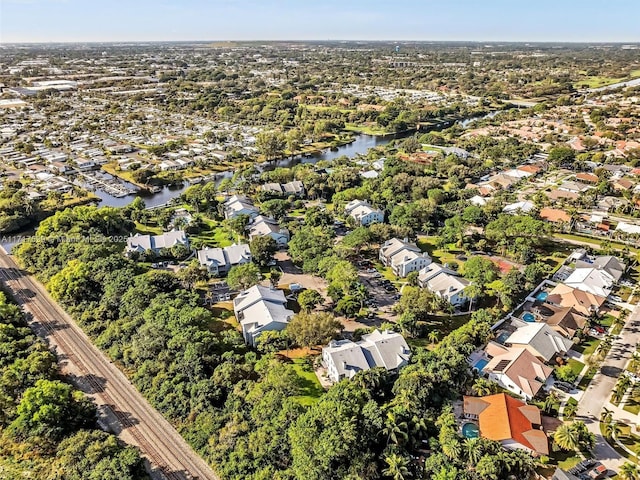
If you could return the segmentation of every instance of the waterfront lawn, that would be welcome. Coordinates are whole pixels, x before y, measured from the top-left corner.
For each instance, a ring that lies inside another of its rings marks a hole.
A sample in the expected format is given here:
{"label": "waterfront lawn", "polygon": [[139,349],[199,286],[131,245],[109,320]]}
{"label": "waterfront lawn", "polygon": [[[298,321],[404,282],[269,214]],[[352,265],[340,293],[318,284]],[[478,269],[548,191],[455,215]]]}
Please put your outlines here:
{"label": "waterfront lawn", "polygon": [[305,358],[295,358],[292,365],[299,378],[301,390],[302,394],[294,397],[301,405],[309,406],[316,402],[325,391],[322,387],[312,367],[311,368]]}
{"label": "waterfront lawn", "polygon": [[378,136],[386,135],[392,133],[387,130],[383,127],[374,122],[370,122],[361,124],[347,123],[345,125],[345,131],[363,134],[367,135]]}

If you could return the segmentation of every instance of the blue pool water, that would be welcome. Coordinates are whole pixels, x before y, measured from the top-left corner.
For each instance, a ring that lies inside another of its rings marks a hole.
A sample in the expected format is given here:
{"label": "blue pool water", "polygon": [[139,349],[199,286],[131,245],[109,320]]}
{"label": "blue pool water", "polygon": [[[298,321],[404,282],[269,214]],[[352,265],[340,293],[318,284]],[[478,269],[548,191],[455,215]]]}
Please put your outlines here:
{"label": "blue pool water", "polygon": [[548,293],[546,292],[541,292],[535,297],[541,302],[547,301],[546,300],[548,296]]}
{"label": "blue pool water", "polygon": [[479,359],[473,366],[473,368],[477,369],[480,372],[482,372],[484,368],[488,363],[489,361],[485,359]]}
{"label": "blue pool water", "polygon": [[534,322],[535,320],[535,318],[533,314],[529,312],[525,312],[522,317],[524,321],[529,322]]}
{"label": "blue pool water", "polygon": [[501,344],[503,344],[510,335],[508,332],[503,332],[497,337],[496,341]]}
{"label": "blue pool water", "polygon": [[468,422],[470,423],[465,423],[462,427],[462,433],[465,438],[472,439],[479,438],[480,434],[478,426],[473,423]]}

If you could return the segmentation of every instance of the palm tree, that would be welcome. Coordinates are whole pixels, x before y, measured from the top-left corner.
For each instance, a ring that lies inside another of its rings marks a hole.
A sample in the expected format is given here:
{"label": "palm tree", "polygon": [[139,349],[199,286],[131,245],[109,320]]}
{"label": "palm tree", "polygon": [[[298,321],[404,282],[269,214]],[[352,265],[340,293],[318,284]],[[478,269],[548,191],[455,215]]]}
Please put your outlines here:
{"label": "palm tree", "polygon": [[384,426],[381,432],[383,435],[387,437],[387,446],[391,442],[397,445],[400,440],[405,441],[408,439],[408,433],[407,435],[408,426],[406,422],[398,422],[394,413],[392,412],[387,412],[387,418]]}
{"label": "palm tree", "polygon": [[492,383],[483,378],[478,378],[474,383],[472,388],[478,396],[483,396],[491,394],[493,390]]}
{"label": "palm tree", "polygon": [[640,480],[640,470],[637,465],[629,462],[625,462],[620,468],[618,472],[619,477],[624,480]]}
{"label": "palm tree", "polygon": [[562,413],[564,418],[567,419],[573,419],[575,416],[577,412],[577,407],[578,407],[577,403],[567,403],[564,408]]}
{"label": "palm tree", "polygon": [[608,423],[612,421],[613,416],[613,412],[604,406],[600,415],[600,421],[604,423]]}
{"label": "palm tree", "polygon": [[407,467],[408,461],[405,457],[396,453],[392,453],[385,457],[385,463],[387,464],[387,468],[384,469],[382,473],[386,476],[391,478],[394,480],[403,480],[410,477],[410,473]]}
{"label": "palm tree", "polygon": [[610,440],[614,438],[621,433],[621,427],[618,421],[613,420],[606,423],[603,428],[604,433],[606,438]]}
{"label": "palm tree", "polygon": [[578,438],[577,433],[574,428],[572,429],[570,424],[563,424],[558,427],[555,432],[553,438],[556,444],[563,450],[567,451],[571,451],[575,450],[578,446]]}
{"label": "palm tree", "polygon": [[428,335],[428,339],[431,345],[434,346],[439,340],[440,335],[438,331],[434,330],[432,330]]}
{"label": "palm tree", "polygon": [[461,446],[459,441],[455,436],[451,436],[447,438],[441,445],[442,452],[450,459],[455,459],[459,457],[461,453]]}
{"label": "palm tree", "polygon": [[482,447],[482,443],[480,438],[475,438],[471,439],[469,438],[464,440],[463,444],[465,453],[467,458],[467,462],[471,465],[475,465],[480,459],[484,453]]}
{"label": "palm tree", "polygon": [[558,397],[556,393],[555,392],[551,392],[546,398],[543,407],[543,411],[548,414],[550,413],[558,402]]}

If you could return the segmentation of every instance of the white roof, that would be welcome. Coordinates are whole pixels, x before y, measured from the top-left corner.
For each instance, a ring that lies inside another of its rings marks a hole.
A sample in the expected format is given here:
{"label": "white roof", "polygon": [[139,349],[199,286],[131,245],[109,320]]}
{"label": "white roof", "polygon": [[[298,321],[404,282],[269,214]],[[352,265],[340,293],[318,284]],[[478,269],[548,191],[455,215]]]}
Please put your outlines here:
{"label": "white roof", "polygon": [[375,330],[371,333],[363,336],[359,342],[354,342],[350,340],[333,341],[328,346],[323,348],[323,355],[328,354],[331,358],[339,375],[344,375],[349,378],[353,377],[358,371],[366,370],[376,367],[382,367],[388,370],[396,369],[407,364],[411,354],[405,339],[399,333]]}
{"label": "white roof", "polygon": [[159,250],[163,248],[170,248],[179,244],[188,245],[188,240],[184,231],[180,230],[172,230],[158,235],[143,235],[137,234],[127,239],[127,250],[132,251],[136,250],[140,251],[153,250]]}
{"label": "white roof", "polygon": [[535,204],[531,202],[527,201],[523,201],[507,205],[503,208],[503,212],[508,213],[515,213],[520,212],[527,213],[535,208]]}
{"label": "white roof", "polygon": [[283,305],[287,302],[283,291],[270,288],[259,285],[256,285],[240,293],[233,301],[236,314],[240,313],[254,304],[260,301],[265,301]]}
{"label": "white roof", "polygon": [[487,204],[487,200],[481,196],[477,195],[475,195],[469,199],[470,203],[477,206],[483,206]]}
{"label": "white roof", "polygon": [[640,233],[640,225],[623,222],[619,222],[616,227],[616,230],[631,234],[636,234]]}
{"label": "white roof", "polygon": [[570,350],[573,345],[572,341],[564,337],[557,332],[545,323],[528,323],[521,326],[506,339],[504,343],[515,345],[529,345],[543,358],[548,361],[558,354],[563,354]]}
{"label": "white roof", "polygon": [[576,268],[568,278],[563,282],[567,285],[577,289],[597,295],[605,297],[610,294],[615,279],[607,272],[594,267],[590,268]]}

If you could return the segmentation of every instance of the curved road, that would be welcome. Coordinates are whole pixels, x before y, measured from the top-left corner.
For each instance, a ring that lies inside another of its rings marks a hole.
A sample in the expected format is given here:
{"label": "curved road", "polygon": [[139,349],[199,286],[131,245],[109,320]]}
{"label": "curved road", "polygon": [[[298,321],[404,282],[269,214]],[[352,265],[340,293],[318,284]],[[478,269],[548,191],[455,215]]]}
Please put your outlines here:
{"label": "curved road", "polygon": [[142,396],[119,369],[101,352],[92,344],[90,340],[71,318],[48,294],[42,285],[26,272],[22,271],[8,254],[0,247],[0,279],[9,289],[18,303],[24,307],[30,327],[48,343],[49,347],[58,354],[63,372],[73,378],[75,384],[95,401],[98,407],[101,424],[118,435],[125,443],[138,446],[145,461],[148,470],[154,479],[171,480],[220,480],[178,433]]}

